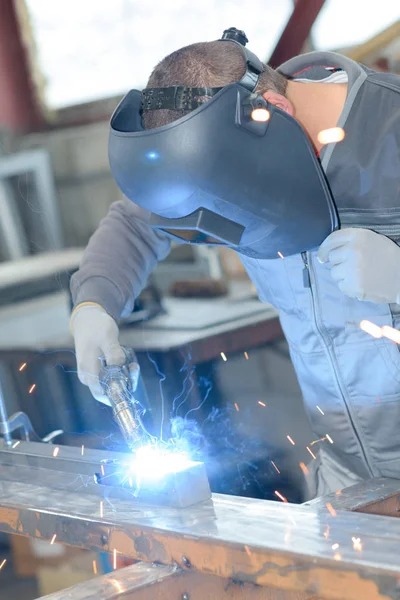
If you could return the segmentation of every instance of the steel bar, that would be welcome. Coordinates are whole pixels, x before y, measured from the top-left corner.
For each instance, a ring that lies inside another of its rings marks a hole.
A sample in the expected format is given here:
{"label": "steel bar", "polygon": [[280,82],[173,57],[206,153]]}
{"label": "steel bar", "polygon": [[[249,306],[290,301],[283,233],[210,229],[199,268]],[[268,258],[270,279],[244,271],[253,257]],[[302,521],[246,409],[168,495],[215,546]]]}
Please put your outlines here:
{"label": "steel bar", "polygon": [[38,600],[150,600],[163,600],[167,599],[180,600],[312,600],[308,594],[284,591],[273,588],[267,588],[232,580],[226,580],[220,577],[182,570],[161,565],[150,565],[146,563],[138,563],[134,565],[88,581],[46,596]]}
{"label": "steel bar", "polygon": [[210,498],[211,494],[204,464],[190,461],[184,469],[166,473],[159,477],[146,479],[145,477],[138,478],[131,469],[133,454],[112,452],[60,445],[56,446],[42,443],[18,441],[10,447],[0,440],[0,475],[3,480],[12,481],[22,481],[28,484],[40,480],[51,488],[74,492],[82,492],[110,499],[121,498],[134,503],[147,503],[168,506],[183,507],[192,505]]}
{"label": "steel bar", "polygon": [[290,18],[268,62],[271,67],[276,68],[286,61],[301,53],[304,45],[310,33],[312,27],[320,11],[324,4],[325,0],[297,0]]}
{"label": "steel bar", "polygon": [[125,600],[132,598],[139,598],[137,594],[143,591],[148,594],[142,598],[154,598],[152,591],[157,584],[165,584],[166,579],[179,576],[179,571],[176,567],[172,567],[139,563],[133,566],[125,568],[90,580],[60,591],[45,596],[37,600],[116,600],[122,598]]}
{"label": "steel bar", "polygon": [[183,569],[287,591],[297,591],[333,600],[380,600],[399,597],[398,579],[400,574],[400,522],[393,518],[341,511],[333,514],[328,508],[314,508],[265,501],[214,495],[212,505],[205,503],[183,509],[141,507],[122,500],[100,503],[97,497],[88,494],[59,491],[40,485],[40,476],[34,484],[0,481],[0,531],[51,540],[55,534],[57,542],[93,549],[100,549],[145,561],[179,566]]}
{"label": "steel bar", "polygon": [[332,494],[326,495],[304,503],[304,506],[308,506],[312,508],[322,508],[329,503],[336,510],[345,510],[361,512],[366,512],[378,515],[400,516],[400,480],[384,478],[376,478],[361,482]]}

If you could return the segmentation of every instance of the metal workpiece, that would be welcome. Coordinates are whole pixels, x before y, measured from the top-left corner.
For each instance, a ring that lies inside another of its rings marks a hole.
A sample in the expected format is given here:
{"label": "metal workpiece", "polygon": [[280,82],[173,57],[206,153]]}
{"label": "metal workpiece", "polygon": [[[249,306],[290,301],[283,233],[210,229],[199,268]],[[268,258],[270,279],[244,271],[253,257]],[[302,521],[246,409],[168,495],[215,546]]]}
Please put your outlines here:
{"label": "metal workpiece", "polygon": [[376,514],[377,515],[387,515],[396,517],[400,517],[400,480],[380,477],[364,481],[348,487],[331,494],[325,495],[306,502],[302,505],[314,508],[320,508],[325,507],[328,503],[334,510],[345,510]]}
{"label": "metal workpiece", "polygon": [[46,596],[37,600],[209,600],[312,600],[309,595],[295,592],[283,592],[277,589],[260,587],[256,585],[226,579],[217,576],[185,571],[175,567],[143,563],[133,565],[76,585],[72,587]]}
{"label": "metal workpiece", "polygon": [[[159,592],[165,593],[165,581],[170,578],[176,579],[180,574],[178,567],[174,567],[141,563],[107,574],[73,586],[64,590],[47,595],[37,600],[115,600],[119,599],[130,600],[131,598],[135,600],[142,600],[151,598],[155,600],[154,591],[157,587]],[[165,596],[157,595],[157,598],[165,598]]]}
{"label": "metal workpiece", "polygon": [[101,498],[126,500],[133,504],[142,503],[161,506],[182,507],[190,506],[209,499],[211,494],[204,464],[188,461],[186,467],[181,470],[168,472],[155,478],[138,477],[134,467],[134,458],[132,454],[88,449],[83,447],[57,446],[40,443],[17,441],[10,447],[0,439],[0,479],[9,482],[16,481],[28,484],[38,481],[52,489],[80,493],[86,495],[91,494]]}
{"label": "metal workpiece", "polygon": [[329,507],[316,508],[213,494],[211,510],[210,501],[182,509],[133,505],[125,500],[102,501],[90,494],[54,490],[41,484],[38,476],[34,484],[0,481],[0,531],[51,540],[56,534],[56,542],[110,552],[150,563],[154,562],[172,566],[177,565],[186,572],[213,575],[230,580],[335,600],[383,600],[399,598],[398,580],[400,571],[400,521],[394,518],[333,510]]}
{"label": "metal workpiece", "polygon": [[116,365],[107,365],[104,356],[102,359],[102,366],[99,375],[99,379],[104,393],[110,402],[113,411],[113,415],[129,448],[134,449],[148,442],[150,437],[143,424],[142,420],[143,408],[139,402],[135,399],[134,394],[137,388],[140,373],[140,369],[135,354],[131,348],[123,347],[126,357],[126,362],[122,366]]}

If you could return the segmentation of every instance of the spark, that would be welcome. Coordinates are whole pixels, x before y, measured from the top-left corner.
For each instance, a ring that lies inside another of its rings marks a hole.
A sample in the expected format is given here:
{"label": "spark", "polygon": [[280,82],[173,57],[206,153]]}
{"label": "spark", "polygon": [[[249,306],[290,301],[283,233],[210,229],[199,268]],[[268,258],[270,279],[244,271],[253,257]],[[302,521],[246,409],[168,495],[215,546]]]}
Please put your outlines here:
{"label": "spark", "polygon": [[308,452],[309,452],[313,459],[316,459],[316,457],[314,453],[312,451],[307,445],[306,448]]}
{"label": "spark", "polygon": [[57,457],[59,452],[59,447],[56,447],[53,452],[53,457]]}
{"label": "spark", "polygon": [[93,571],[96,576],[98,572],[97,569],[97,565],[96,560],[94,560],[92,561],[93,567]]}
{"label": "spark", "polygon": [[378,339],[382,337],[383,336],[382,331],[380,327],[367,320],[364,320],[360,322],[360,328],[365,332]]}
{"label": "spark", "polygon": [[325,530],[324,534],[323,534],[326,539],[328,539],[330,531],[330,529],[329,525],[328,525]]}
{"label": "spark", "polygon": [[288,503],[288,501],[280,492],[275,490],[274,493],[277,497],[281,499],[284,503]]}
{"label": "spark", "polygon": [[13,449],[17,447],[21,442],[20,441],[16,441],[12,446]]}
{"label": "spark", "polygon": [[336,491],[335,494],[337,496],[341,495],[342,494],[342,490],[340,489]]}
{"label": "spark", "polygon": [[84,453],[84,445],[82,445],[81,450],[81,454],[83,457]]}
{"label": "spark", "polygon": [[34,384],[30,387],[29,392],[30,395],[34,390],[36,388],[36,384]]}
{"label": "spark", "polygon": [[291,443],[294,447],[295,443],[292,438],[288,435],[286,436],[290,443]]}
{"label": "spark", "polygon": [[343,140],[345,136],[345,133],[343,129],[339,127],[335,127],[319,131],[317,138],[319,143],[324,145],[326,144],[339,142]]}
{"label": "spark", "polygon": [[386,325],[381,328],[382,335],[387,338],[398,344],[400,344],[400,331],[389,326]]}
{"label": "spark", "polygon": [[334,443],[332,439],[329,435],[330,434],[326,434],[326,439],[332,444]]}
{"label": "spark", "polygon": [[337,550],[339,547],[339,543],[334,543],[332,546],[332,550]]}
{"label": "spark", "polygon": [[27,364],[25,361],[19,368],[19,370],[20,372],[24,370],[27,365]]}
{"label": "spark", "polygon": [[50,542],[51,545],[54,544],[55,540],[57,536],[58,535],[54,534]]}
{"label": "spark", "polygon": [[234,405],[236,410],[239,411],[239,407],[237,403],[235,401]]}
{"label": "spark", "polygon": [[280,471],[274,462],[275,461],[271,461],[271,463],[275,469],[278,473],[279,475],[280,473]]}
{"label": "spark", "polygon": [[325,415],[325,414],[319,406],[317,405],[316,407],[321,414],[324,415]]}
{"label": "spark", "polygon": [[244,352],[245,359],[248,360],[249,358],[248,353],[246,352]]}
{"label": "spark", "polygon": [[264,402],[260,401],[258,401],[258,404],[264,407],[266,407],[266,404]]}
{"label": "spark", "polygon": [[311,446],[313,446],[315,444],[326,440],[326,437],[324,437],[319,439],[318,439],[311,442],[310,445]]}
{"label": "spark", "polygon": [[250,556],[251,554],[251,552],[248,546],[246,545],[244,545],[245,550],[247,555]]}
{"label": "spark", "polygon": [[7,561],[7,559],[4,559],[0,565],[0,572],[6,563]]}
{"label": "spark", "polygon": [[102,463],[100,467],[103,478],[105,475],[104,465]]}
{"label": "spark", "polygon": [[335,553],[333,557],[334,559],[335,560],[340,561],[342,557],[340,553]]}
{"label": "spark", "polygon": [[113,567],[115,571],[117,568],[117,552],[116,548],[114,548],[113,553]]}
{"label": "spark", "polygon": [[326,506],[326,507],[332,516],[335,517],[337,515],[336,511],[333,507],[331,503],[327,503]]}
{"label": "spark", "polygon": [[100,517],[103,518],[104,516],[104,508],[103,501],[100,501]]}
{"label": "spark", "polygon": [[283,259],[284,259],[284,258],[283,254],[279,251],[277,253],[280,258]]}
{"label": "spark", "polygon": [[300,462],[299,465],[301,469],[305,475],[309,475],[309,470],[305,464],[304,462]]}
{"label": "spark", "polygon": [[226,363],[227,359],[227,358],[224,352],[221,352],[220,354],[222,358]]}
{"label": "spark", "polygon": [[352,537],[353,547],[354,550],[358,551],[362,551],[363,548],[362,545],[360,538]]}

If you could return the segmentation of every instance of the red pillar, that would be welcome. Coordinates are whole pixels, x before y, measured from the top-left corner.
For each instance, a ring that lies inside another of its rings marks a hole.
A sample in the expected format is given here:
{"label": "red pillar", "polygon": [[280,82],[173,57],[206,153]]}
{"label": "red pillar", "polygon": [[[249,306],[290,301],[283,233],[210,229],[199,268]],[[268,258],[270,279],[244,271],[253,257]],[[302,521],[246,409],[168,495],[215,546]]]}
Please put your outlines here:
{"label": "red pillar", "polygon": [[44,121],[36,95],[30,73],[26,50],[23,44],[17,15],[13,0],[0,0],[0,128],[19,133],[34,130],[43,127]]}
{"label": "red pillar", "polygon": [[272,54],[268,64],[272,67],[275,68],[297,55],[301,52],[305,42],[309,35],[312,27],[321,9],[324,4],[325,0],[295,0],[295,5],[291,16]]}

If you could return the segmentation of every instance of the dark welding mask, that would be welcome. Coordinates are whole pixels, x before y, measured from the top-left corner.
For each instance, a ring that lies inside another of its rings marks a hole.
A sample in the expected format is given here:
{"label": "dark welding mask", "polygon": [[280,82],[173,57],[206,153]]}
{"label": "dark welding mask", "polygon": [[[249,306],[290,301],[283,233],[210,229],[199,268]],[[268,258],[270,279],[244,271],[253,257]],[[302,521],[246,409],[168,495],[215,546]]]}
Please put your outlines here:
{"label": "dark welding mask", "polygon": [[[109,159],[113,176],[125,196],[144,209],[143,213],[149,225],[162,230],[170,236],[194,244],[226,245],[248,256],[265,259],[291,255],[317,247],[338,225],[336,210],[326,179],[310,142],[298,122],[288,114],[277,108],[255,92],[264,65],[245,45],[247,38],[243,32],[232,28],[225,31],[220,41],[234,43],[242,49],[246,62],[246,72],[239,82],[220,88],[191,88],[180,86],[129,91],[112,115],[109,145]],[[159,109],[190,110],[189,114],[161,128],[143,130],[142,111]]]}

